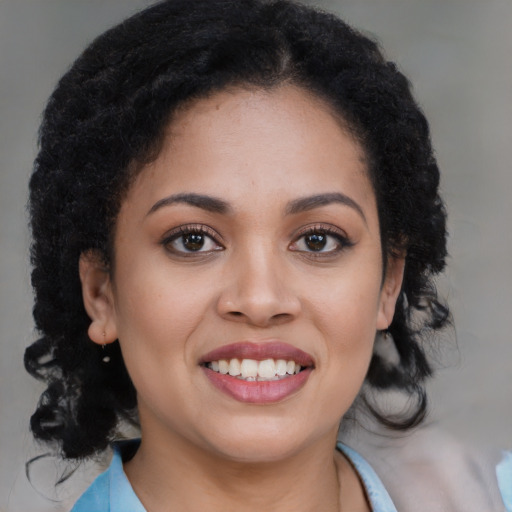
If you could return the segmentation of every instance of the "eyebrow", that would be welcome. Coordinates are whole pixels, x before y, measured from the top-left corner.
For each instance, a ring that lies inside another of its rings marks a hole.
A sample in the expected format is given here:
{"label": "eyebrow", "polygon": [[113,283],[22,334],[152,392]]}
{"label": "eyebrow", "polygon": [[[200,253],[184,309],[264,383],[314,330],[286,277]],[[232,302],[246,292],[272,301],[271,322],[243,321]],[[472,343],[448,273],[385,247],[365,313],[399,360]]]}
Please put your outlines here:
{"label": "eyebrow", "polygon": [[[194,193],[180,193],[163,198],[156,202],[147,213],[148,216],[161,208],[175,204],[186,204],[203,209],[210,212],[221,214],[225,214],[231,212],[232,208],[226,201],[212,196]],[[336,203],[348,206],[355,210],[367,224],[366,216],[358,203],[344,194],[340,193],[325,193],[296,199],[288,203],[285,211],[286,215],[292,215],[308,211],[323,206]]]}
{"label": "eyebrow", "polygon": [[366,224],[367,220],[362,208],[356,201],[342,193],[325,193],[323,194],[314,195],[293,200],[288,205],[286,209],[286,215],[292,215],[308,211],[316,208],[334,203],[345,205],[353,209],[361,216]]}
{"label": "eyebrow", "polygon": [[218,198],[207,195],[192,193],[181,193],[179,194],[171,195],[160,200],[155,203],[148,212],[147,215],[151,214],[163,207],[169,206],[177,203],[186,204],[203,209],[210,212],[222,214],[226,214],[232,210],[228,203]]}

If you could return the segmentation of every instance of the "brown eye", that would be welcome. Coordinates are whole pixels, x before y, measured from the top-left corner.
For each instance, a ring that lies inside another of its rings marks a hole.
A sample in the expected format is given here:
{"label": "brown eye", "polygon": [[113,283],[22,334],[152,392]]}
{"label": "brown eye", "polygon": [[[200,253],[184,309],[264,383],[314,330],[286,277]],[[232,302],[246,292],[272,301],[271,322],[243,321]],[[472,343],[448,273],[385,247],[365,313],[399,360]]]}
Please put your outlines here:
{"label": "brown eye", "polygon": [[304,237],[304,242],[307,247],[312,251],[322,251],[325,247],[327,243],[327,235],[320,233],[313,233]]}
{"label": "brown eye", "polygon": [[183,226],[163,239],[161,244],[169,251],[178,255],[183,255],[195,253],[209,253],[223,249],[223,246],[218,243],[210,231],[206,231],[207,227],[191,227]]}
{"label": "brown eye", "polygon": [[340,233],[331,229],[327,229],[314,228],[304,233],[300,236],[289,246],[290,250],[305,253],[324,255],[333,255],[342,250],[353,245],[348,239]]}
{"label": "brown eye", "polygon": [[202,249],[205,243],[205,236],[202,234],[195,233],[191,233],[182,236],[182,244],[185,249],[192,252],[199,251]]}

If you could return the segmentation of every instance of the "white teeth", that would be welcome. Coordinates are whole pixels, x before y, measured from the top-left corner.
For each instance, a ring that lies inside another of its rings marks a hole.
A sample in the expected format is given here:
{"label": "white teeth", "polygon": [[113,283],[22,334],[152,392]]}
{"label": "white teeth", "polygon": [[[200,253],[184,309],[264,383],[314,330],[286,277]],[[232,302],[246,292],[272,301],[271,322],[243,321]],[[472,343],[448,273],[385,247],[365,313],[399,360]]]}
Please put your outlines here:
{"label": "white teeth", "polygon": [[260,362],[258,366],[258,376],[264,379],[269,379],[273,378],[276,374],[276,365],[273,359],[267,359]]}
{"label": "white teeth", "polygon": [[229,363],[229,372],[228,370],[229,375],[233,376],[237,376],[241,374],[240,367],[241,365],[239,360],[237,359],[231,359]]}
{"label": "white teeth", "polygon": [[[229,362],[226,360],[220,360],[218,361],[219,369],[218,371],[222,374],[227,374],[229,370]],[[214,370],[213,365],[214,361],[211,363],[212,367],[211,369]]]}
{"label": "white teeth", "polygon": [[276,373],[278,376],[282,376],[286,375],[287,371],[287,362],[284,360],[280,359],[276,361]]}
{"label": "white teeth", "polygon": [[241,360],[234,358],[228,361],[223,359],[216,361],[212,361],[207,365],[213,371],[239,378],[248,381],[264,381],[277,380],[292,375],[297,374],[301,371],[302,367],[293,360],[288,361],[281,359],[276,360],[270,359],[259,361],[251,359],[245,359]]}
{"label": "white teeth", "polygon": [[258,362],[254,360],[250,359],[243,359],[241,364],[240,371],[241,369],[241,374],[243,378],[256,377],[258,376]]}

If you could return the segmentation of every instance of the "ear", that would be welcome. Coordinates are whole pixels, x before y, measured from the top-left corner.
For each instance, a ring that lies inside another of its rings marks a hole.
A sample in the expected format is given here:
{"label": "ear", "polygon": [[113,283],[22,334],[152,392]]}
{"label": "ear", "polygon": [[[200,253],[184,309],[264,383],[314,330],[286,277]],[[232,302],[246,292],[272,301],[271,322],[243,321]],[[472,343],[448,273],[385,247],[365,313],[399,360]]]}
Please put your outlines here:
{"label": "ear", "polygon": [[115,311],[110,274],[99,251],[95,250],[91,250],[81,254],[79,261],[79,272],[82,288],[82,294],[84,306],[91,321],[88,331],[88,335],[93,342],[103,345],[113,342],[117,339],[117,330],[115,320]]}
{"label": "ear", "polygon": [[405,256],[389,256],[384,282],[381,289],[379,309],[377,319],[377,330],[384,330],[388,328],[393,319],[397,299],[400,292],[403,280],[405,264]]}

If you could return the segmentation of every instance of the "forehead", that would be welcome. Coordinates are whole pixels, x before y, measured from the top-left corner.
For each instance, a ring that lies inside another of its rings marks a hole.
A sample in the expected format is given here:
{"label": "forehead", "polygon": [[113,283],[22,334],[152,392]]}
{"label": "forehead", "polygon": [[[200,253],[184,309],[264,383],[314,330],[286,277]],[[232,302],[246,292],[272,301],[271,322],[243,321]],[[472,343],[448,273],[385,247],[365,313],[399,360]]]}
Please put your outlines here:
{"label": "forehead", "polygon": [[[238,138],[243,135],[238,128],[243,124],[247,136],[256,135],[263,143],[265,132],[271,136],[273,131],[286,128],[288,136],[293,135],[310,139],[313,131],[326,142],[334,137],[339,139],[340,135],[354,145],[362,164],[366,161],[365,152],[342,115],[326,100],[301,87],[290,84],[282,84],[275,87],[264,89],[253,87],[231,87],[203,98],[190,101],[180,106],[173,115],[166,133],[168,143],[179,141],[180,137],[197,136],[203,132],[217,130],[217,134],[225,139],[229,137]],[[272,146],[285,140],[273,140]]]}
{"label": "forehead", "polygon": [[228,201],[244,200],[251,196],[251,201],[266,201],[270,195],[276,198],[307,195],[336,191],[356,195],[358,201],[373,199],[373,191],[368,177],[364,151],[348,128],[344,120],[325,101],[298,87],[287,85],[268,90],[240,88],[225,90],[186,104],[175,112],[168,126],[159,156],[144,168],[137,178],[133,188],[151,197],[154,202],[164,193],[195,192],[225,196]]}

